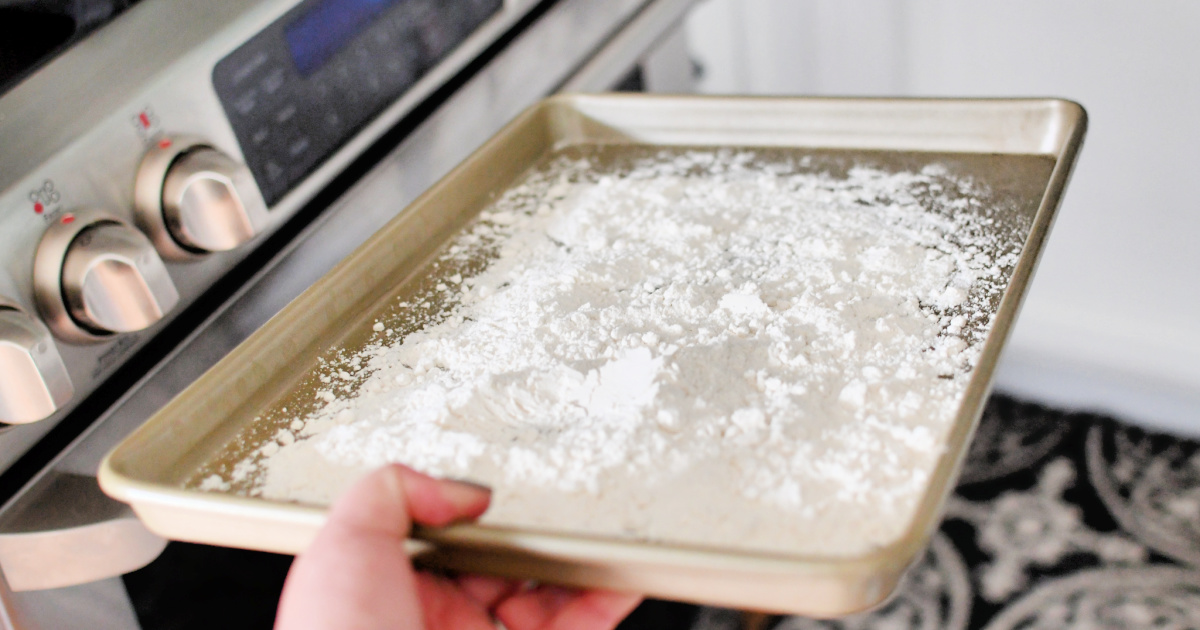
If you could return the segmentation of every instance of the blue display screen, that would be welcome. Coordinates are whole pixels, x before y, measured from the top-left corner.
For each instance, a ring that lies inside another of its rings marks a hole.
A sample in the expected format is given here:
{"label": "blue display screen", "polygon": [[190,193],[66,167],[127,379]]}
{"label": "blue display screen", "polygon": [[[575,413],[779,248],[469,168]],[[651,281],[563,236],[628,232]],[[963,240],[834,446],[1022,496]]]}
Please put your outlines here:
{"label": "blue display screen", "polygon": [[318,69],[338,51],[351,41],[375,17],[399,0],[324,0],[284,29],[284,36],[296,66],[301,75],[307,76]]}

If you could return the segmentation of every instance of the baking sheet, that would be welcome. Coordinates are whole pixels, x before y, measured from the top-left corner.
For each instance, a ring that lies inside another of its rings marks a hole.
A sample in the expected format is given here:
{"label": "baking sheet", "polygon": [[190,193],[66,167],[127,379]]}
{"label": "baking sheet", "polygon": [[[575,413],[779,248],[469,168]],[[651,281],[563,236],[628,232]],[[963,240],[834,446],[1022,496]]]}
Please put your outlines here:
{"label": "baking sheet", "polygon": [[171,538],[291,553],[304,549],[323,519],[323,508],[195,490],[197,479],[238,461],[278,429],[278,407],[312,401],[311,367],[339,349],[361,347],[371,332],[370,322],[382,316],[400,330],[414,330],[423,323],[407,313],[383,313],[399,294],[417,293],[453,270],[432,270],[425,263],[501,190],[552,152],[601,146],[617,155],[657,146],[728,146],[803,153],[832,163],[868,161],[899,170],[934,161],[950,162],[1012,196],[1002,228],[1023,231],[1025,245],[1005,293],[994,302],[996,316],[947,443],[911,529],[894,544],[857,558],[801,557],[479,526],[462,526],[418,533],[428,543],[421,559],[440,566],[573,584],[640,591],[655,596],[731,606],[826,616],[857,611],[883,599],[927,541],[988,391],[995,362],[1028,283],[1082,139],[1086,116],[1076,104],[1055,100],[879,100],[606,96],[556,96],[528,110],[117,448],[103,463],[100,479],[105,491],[131,504],[150,529]]}

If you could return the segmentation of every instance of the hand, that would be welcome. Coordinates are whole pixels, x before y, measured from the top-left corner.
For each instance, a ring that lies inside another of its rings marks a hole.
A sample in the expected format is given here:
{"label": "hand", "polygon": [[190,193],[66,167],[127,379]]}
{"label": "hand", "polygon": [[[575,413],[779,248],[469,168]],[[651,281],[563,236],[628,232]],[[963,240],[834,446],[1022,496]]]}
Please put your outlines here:
{"label": "hand", "polygon": [[635,595],[601,591],[578,591],[548,585],[525,589],[520,582],[480,576],[445,577],[415,572],[403,547],[413,521],[434,527],[477,518],[487,509],[491,494],[485,489],[449,481],[437,480],[400,465],[390,465],[368,475],[351,487],[332,507],[328,520],[308,550],[297,558],[288,575],[278,611],[276,630],[456,629],[467,630],[495,630],[497,619],[510,630],[607,630],[616,626],[641,600]]}

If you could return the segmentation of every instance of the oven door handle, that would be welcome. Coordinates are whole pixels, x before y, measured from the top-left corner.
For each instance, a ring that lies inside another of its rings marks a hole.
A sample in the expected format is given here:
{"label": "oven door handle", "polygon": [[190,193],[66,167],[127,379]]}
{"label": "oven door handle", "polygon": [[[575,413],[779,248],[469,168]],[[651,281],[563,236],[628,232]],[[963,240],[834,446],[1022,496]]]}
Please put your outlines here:
{"label": "oven door handle", "polygon": [[146,529],[128,506],[103,495],[94,476],[71,473],[52,472],[37,483],[36,491],[27,493],[7,510],[0,525],[0,566],[13,592],[64,587],[119,575],[142,567],[154,560],[166,546],[167,541]]}

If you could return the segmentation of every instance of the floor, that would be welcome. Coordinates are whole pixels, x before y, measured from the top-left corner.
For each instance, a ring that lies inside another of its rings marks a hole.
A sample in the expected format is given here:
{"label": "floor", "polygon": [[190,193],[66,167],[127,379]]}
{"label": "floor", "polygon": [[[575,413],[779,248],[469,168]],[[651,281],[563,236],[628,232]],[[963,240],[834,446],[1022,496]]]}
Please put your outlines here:
{"label": "floor", "polygon": [[[956,491],[948,504],[946,519],[923,558],[890,601],[871,613],[834,621],[760,615],[649,600],[621,625],[622,630],[718,630],[899,629],[1172,628],[1200,628],[1200,443],[1145,432],[1105,417],[1064,413],[997,395],[989,402]],[[177,630],[209,627],[264,629],[272,624],[275,602],[291,558],[281,556],[173,543],[158,561],[124,579],[145,630]]]}

